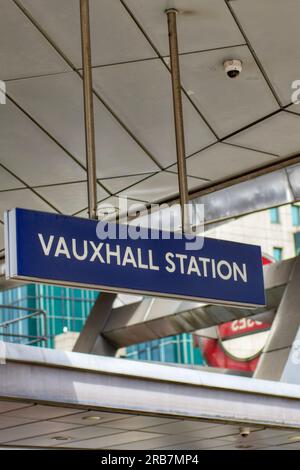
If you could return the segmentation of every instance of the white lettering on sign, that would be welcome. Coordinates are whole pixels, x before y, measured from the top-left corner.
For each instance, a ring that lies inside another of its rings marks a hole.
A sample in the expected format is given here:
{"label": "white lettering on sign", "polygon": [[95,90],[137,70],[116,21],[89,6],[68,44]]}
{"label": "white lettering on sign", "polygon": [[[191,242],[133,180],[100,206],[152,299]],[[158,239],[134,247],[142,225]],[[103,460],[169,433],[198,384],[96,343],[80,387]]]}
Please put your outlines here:
{"label": "white lettering on sign", "polygon": [[231,327],[232,331],[236,332],[241,331],[245,329],[252,328],[255,326],[259,326],[263,324],[262,323],[261,321],[253,320],[249,318],[244,318],[242,319],[233,321],[231,325]]}
{"label": "white lettering on sign", "polygon": [[228,261],[224,259],[219,260],[186,254],[180,253],[167,252],[164,257],[164,263],[161,267],[155,260],[155,256],[152,249],[144,250],[141,247],[133,248],[129,246],[123,248],[118,244],[114,244],[113,248],[109,243],[100,242],[96,244],[91,240],[81,240],[79,241],[74,238],[67,240],[61,236],[56,237],[53,235],[46,237],[39,232],[38,237],[44,256],[64,257],[68,259],[74,258],[78,261],[82,262],[86,260],[107,265],[114,264],[118,266],[129,266],[139,269],[157,271],[164,269],[169,273],[179,273],[183,275],[202,277],[206,278],[210,277],[214,279],[218,278],[224,281],[232,280],[236,281],[248,282],[247,271],[247,267],[245,263],[238,264],[234,261]]}

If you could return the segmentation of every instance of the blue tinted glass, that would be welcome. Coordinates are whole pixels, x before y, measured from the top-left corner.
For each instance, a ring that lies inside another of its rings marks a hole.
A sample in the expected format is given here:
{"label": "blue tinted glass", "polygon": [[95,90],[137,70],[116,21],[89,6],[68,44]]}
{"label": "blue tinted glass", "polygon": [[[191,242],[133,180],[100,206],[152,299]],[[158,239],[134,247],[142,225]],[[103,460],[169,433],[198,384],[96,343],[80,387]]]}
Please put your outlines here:
{"label": "blue tinted glass", "polygon": [[300,207],[295,205],[294,204],[291,208],[292,212],[292,222],[293,226],[299,226],[300,224]]}
{"label": "blue tinted glass", "polygon": [[270,219],[271,223],[279,223],[280,221],[279,212],[279,208],[272,208],[268,211],[270,211]]}
{"label": "blue tinted glass", "polygon": [[282,248],[278,247],[274,247],[273,250],[273,256],[276,262],[278,262],[282,260],[282,250],[283,252]]}

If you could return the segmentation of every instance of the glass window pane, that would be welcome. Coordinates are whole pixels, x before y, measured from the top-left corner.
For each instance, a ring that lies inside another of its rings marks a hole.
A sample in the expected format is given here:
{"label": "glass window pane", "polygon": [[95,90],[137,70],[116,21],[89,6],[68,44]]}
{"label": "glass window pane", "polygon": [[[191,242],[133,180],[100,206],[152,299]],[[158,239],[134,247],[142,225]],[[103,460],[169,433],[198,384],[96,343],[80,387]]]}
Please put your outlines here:
{"label": "glass window pane", "polygon": [[273,250],[273,256],[276,262],[278,262],[282,260],[282,256],[283,250],[281,247],[274,247]]}
{"label": "glass window pane", "polygon": [[292,211],[292,222],[293,226],[299,226],[300,224],[300,207],[296,205],[292,205],[291,209]]}
{"label": "glass window pane", "polygon": [[270,222],[276,224],[280,223],[279,208],[275,207],[277,208],[272,208],[268,211],[270,211]]}

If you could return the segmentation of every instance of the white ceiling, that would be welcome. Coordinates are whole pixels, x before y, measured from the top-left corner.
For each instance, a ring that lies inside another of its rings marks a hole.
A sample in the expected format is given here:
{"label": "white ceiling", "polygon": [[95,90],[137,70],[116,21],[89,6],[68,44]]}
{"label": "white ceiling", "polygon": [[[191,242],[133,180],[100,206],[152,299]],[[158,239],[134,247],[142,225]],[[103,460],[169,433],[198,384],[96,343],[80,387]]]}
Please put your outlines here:
{"label": "white ceiling", "polygon": [[222,424],[210,421],[206,422],[198,420],[178,419],[165,417],[136,415],[120,413],[67,408],[18,402],[0,401],[0,445],[4,447],[49,448],[105,449],[125,450],[140,449],[144,450],[157,449],[173,450],[190,449],[231,449],[235,450],[240,448],[263,449],[267,448],[276,449],[300,449],[300,444],[292,439],[298,436],[297,431],[252,426],[250,435],[246,438],[240,437],[240,429],[238,425]]}
{"label": "white ceiling", "polygon": [[[177,195],[176,158],[170,76],[168,61],[168,38],[165,8],[179,8],[178,27],[186,138],[186,151],[190,190],[198,189],[298,153],[300,148],[300,118],[298,105],[291,106],[291,82],[300,78],[298,71],[300,56],[298,44],[300,4],[297,0],[160,0],[91,0],[91,28],[98,187],[99,201],[117,202],[117,194],[127,195],[134,201],[157,202]],[[17,205],[68,214],[86,215],[86,180],[82,93],[79,7],[78,0],[2,0],[0,22],[0,79],[7,81],[7,105],[0,105],[0,220],[3,221],[3,210]],[[242,59],[244,71],[237,80],[227,79],[223,67],[223,60],[234,58]],[[3,248],[3,234],[0,226],[0,252]]]}

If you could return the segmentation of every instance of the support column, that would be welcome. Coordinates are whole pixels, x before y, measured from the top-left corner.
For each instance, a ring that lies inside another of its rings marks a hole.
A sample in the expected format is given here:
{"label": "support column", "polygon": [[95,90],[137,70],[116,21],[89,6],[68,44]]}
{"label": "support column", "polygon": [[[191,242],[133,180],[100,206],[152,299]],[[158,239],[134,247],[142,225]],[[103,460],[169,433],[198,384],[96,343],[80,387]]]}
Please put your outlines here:
{"label": "support column", "polygon": [[80,334],[78,339],[72,351],[90,354],[110,356],[114,356],[117,349],[111,342],[103,337],[102,333],[110,315],[112,310],[113,303],[117,295],[118,294],[105,293],[101,293],[97,299],[87,319],[84,327]]}
{"label": "support column", "polygon": [[279,306],[271,329],[269,338],[261,356],[256,370],[254,376],[255,378],[279,381],[280,380],[290,352],[292,345],[297,333],[300,323],[300,256],[295,258],[288,283]]}

